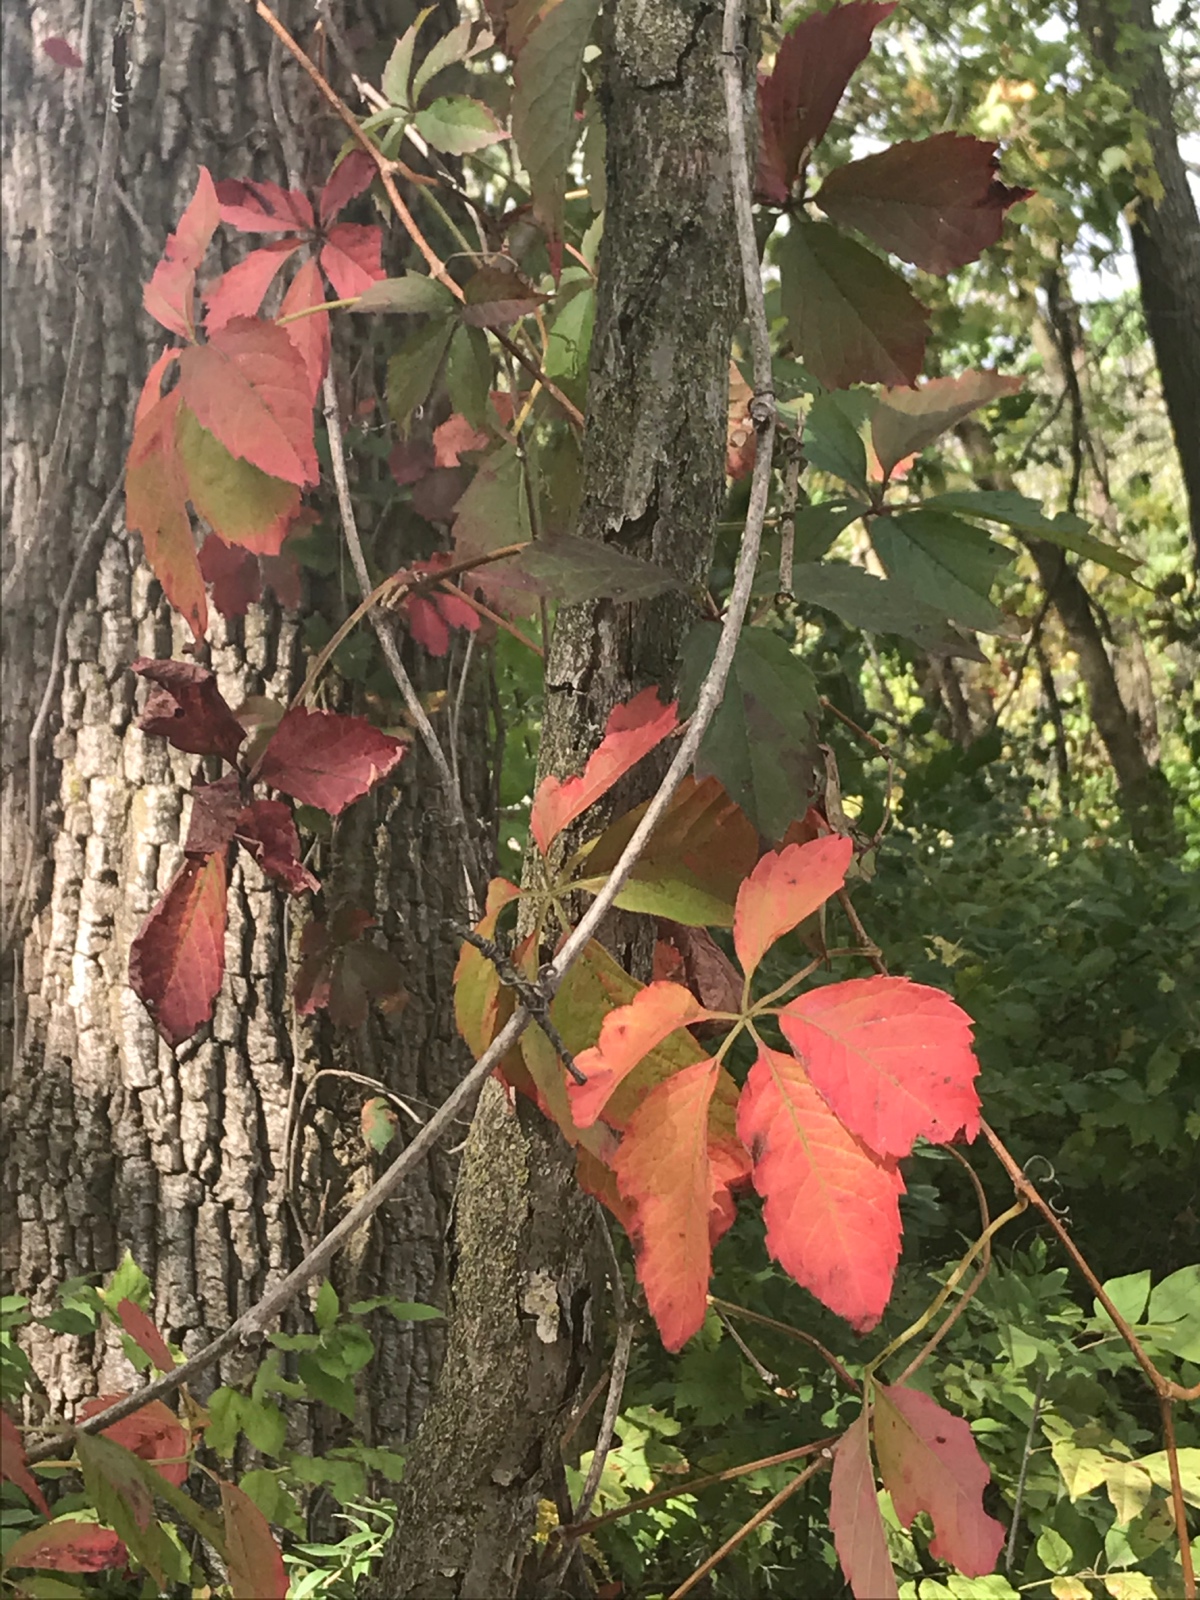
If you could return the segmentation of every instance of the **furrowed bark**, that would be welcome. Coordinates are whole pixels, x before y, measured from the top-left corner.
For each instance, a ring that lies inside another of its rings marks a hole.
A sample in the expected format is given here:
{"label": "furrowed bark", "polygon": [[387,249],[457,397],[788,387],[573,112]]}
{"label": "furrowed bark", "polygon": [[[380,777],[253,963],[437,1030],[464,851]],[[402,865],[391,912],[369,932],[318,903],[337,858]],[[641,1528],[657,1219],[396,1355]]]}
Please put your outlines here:
{"label": "furrowed bark", "polygon": [[[723,459],[730,345],[741,298],[728,173],[726,124],[719,59],[721,8],[679,0],[613,0],[605,14],[608,197],[589,381],[579,533],[662,563],[690,584],[703,577],[724,492]],[[408,1460],[396,1536],[372,1593],[378,1596],[502,1596],[542,1592],[536,1550],[530,1543],[539,1498],[554,1499],[565,1514],[560,1441],[572,1402],[595,1359],[609,1309],[600,1292],[593,1205],[575,1186],[573,1157],[538,1111],[489,1084],[471,1132],[456,1201],[451,1315],[445,1367]],[[540,775],[575,773],[598,742],[611,707],[653,682],[670,691],[680,642],[696,611],[691,599],[676,595],[637,605],[600,602],[560,609],[548,658]],[[636,972],[650,944],[633,919],[614,918],[608,941]],[[616,811],[647,798],[666,764],[648,763],[612,799]],[[577,1564],[553,1593],[588,1593],[587,1576]]]}
{"label": "furrowed bark", "polygon": [[[386,1159],[368,1155],[356,1122],[366,1090],[329,1078],[310,1099],[298,1137],[295,1190],[283,1170],[290,1122],[314,1073],[337,1065],[381,1080],[420,1110],[439,1104],[469,1059],[452,1026],[453,945],[442,924],[464,913],[458,848],[426,756],[414,747],[390,785],[346,813],[314,864],[332,902],[344,898],[371,911],[404,970],[409,1006],[390,1019],[376,1013],[352,1037],[290,1014],[287,965],[308,907],[284,900],[244,855],[232,878],[224,986],[212,1025],[176,1052],[163,1045],[126,982],[128,945],[178,862],[183,797],[201,763],[137,732],[133,657],[179,655],[185,640],[122,521],[120,499],[66,614],[66,661],[41,749],[31,902],[3,958],[3,1268],[7,1285],[47,1310],[52,1286],[77,1273],[108,1274],[128,1247],[154,1283],[156,1318],[191,1353],[254,1303],[366,1187]],[[45,691],[60,598],[79,544],[120,474],[139,384],[168,337],[141,309],[141,290],[205,163],[216,177],[286,178],[267,86],[270,37],[248,6],[173,0],[147,7],[134,27],[130,127],[122,140],[99,253],[90,234],[118,0],[40,0],[4,13],[4,155],[7,177],[3,317],[6,631],[2,857],[6,913],[20,885],[26,855],[29,734]],[[338,1285],[349,1298],[382,1293],[441,1303],[444,1291],[444,1236],[456,1161],[439,1152],[339,1263]],[[370,1441],[395,1444],[413,1432],[441,1356],[440,1324],[399,1324],[384,1315],[373,1329],[379,1353],[366,1375],[363,1426]],[[270,603],[229,624],[215,617],[208,657],[232,705],[248,693],[290,697],[305,670],[297,620]],[[37,1334],[34,1355],[58,1411],[132,1382],[118,1345]],[[305,146],[306,176],[320,183],[340,140],[291,65],[282,64],[280,82]],[[466,694],[459,765],[470,808],[485,816],[490,790],[481,698]],[[81,381],[59,482],[48,475],[81,285]],[[394,37],[413,20],[414,4],[356,1],[341,18],[374,38]],[[86,61],[83,70],[57,67],[37,41],[63,36]],[[424,692],[445,683],[443,664],[410,661]],[[248,1358],[233,1355],[212,1380],[235,1380]],[[290,19],[308,43],[312,15],[294,5]],[[311,592],[340,621],[342,596]],[[409,560],[402,533],[386,554]]]}

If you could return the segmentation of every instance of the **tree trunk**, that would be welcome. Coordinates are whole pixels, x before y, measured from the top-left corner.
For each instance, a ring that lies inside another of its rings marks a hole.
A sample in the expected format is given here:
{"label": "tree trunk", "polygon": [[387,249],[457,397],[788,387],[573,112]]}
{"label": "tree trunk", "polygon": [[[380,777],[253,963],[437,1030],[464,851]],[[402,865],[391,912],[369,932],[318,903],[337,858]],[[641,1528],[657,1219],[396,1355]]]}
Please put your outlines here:
{"label": "tree trunk", "polygon": [[[1112,763],[1120,800],[1137,841],[1148,844],[1168,842],[1173,832],[1171,792],[1164,774],[1148,760],[1136,721],[1121,696],[1115,670],[1106,648],[1087,591],[1063,550],[1051,542],[1030,536],[1023,540],[1033,558],[1045,593],[1057,612],[1078,660],[1080,673],[1087,688],[1091,716]],[[955,429],[966,449],[976,481],[982,488],[1013,488],[1012,480],[995,466],[986,429],[970,419]]]}
{"label": "tree trunk", "polygon": [[[466,1064],[451,1017],[454,949],[442,921],[463,914],[455,841],[424,752],[414,748],[391,783],[347,814],[315,861],[329,903],[345,898],[370,910],[405,971],[408,1009],[336,1039],[325,1018],[297,1019],[289,1003],[290,969],[303,912],[283,899],[243,853],[232,875],[225,981],[212,1024],[177,1052],[166,1047],[126,983],[129,943],[179,861],[181,804],[198,762],[137,731],[133,657],[179,655],[185,641],[123,520],[117,488],[140,382],[166,338],[141,310],[141,290],[205,163],[217,177],[251,175],[286,181],[268,90],[269,35],[246,4],[160,0],[135,20],[128,132],[105,110],[117,0],[43,0],[4,12],[4,149],[6,181],[4,368],[6,650],[3,869],[8,940],[3,963],[5,1279],[44,1311],[53,1286],[74,1274],[107,1274],[127,1247],[153,1281],[156,1319],[191,1353],[259,1298],[375,1175],[356,1123],[367,1090],[323,1078],[296,1124],[304,1093],[320,1069],[348,1069],[379,1079],[419,1110],[441,1101]],[[453,1160],[443,1153],[416,1174],[339,1265],[349,1292],[440,1301]],[[204,650],[231,704],[252,693],[288,699],[306,666],[296,617],[266,603],[232,623],[215,618]],[[437,1324],[400,1325],[383,1318],[366,1387],[367,1440],[392,1444],[414,1430],[441,1354]],[[120,1350],[54,1334],[33,1351],[55,1407],[70,1413],[86,1396],[130,1382]],[[486,724],[468,693],[461,764],[468,809],[487,816]],[[294,66],[283,64],[280,81],[313,153],[340,144]],[[353,18],[386,44],[413,19],[414,4],[359,1]],[[58,67],[41,44],[61,35],[85,60],[83,70]],[[427,689],[438,687],[437,663],[425,663]],[[236,1355],[213,1381],[239,1375]],[[323,596],[340,621],[345,600]]]}
{"label": "tree trunk", "polygon": [[1200,571],[1200,218],[1179,145],[1173,110],[1173,92],[1157,42],[1152,0],[1079,0],[1080,25],[1096,58],[1128,90],[1133,105],[1146,117],[1156,173],[1162,186],[1161,199],[1140,198],[1130,226],[1145,318],[1160,372],[1163,396],[1180,458],[1189,508],[1194,563]]}
{"label": "tree trunk", "polygon": [[[605,12],[608,197],[589,379],[579,533],[659,562],[692,584],[704,574],[721,505],[730,344],[740,304],[719,54],[721,8],[682,0],[612,0]],[[373,1592],[379,1596],[471,1596],[586,1592],[585,1573],[537,1572],[530,1542],[539,1498],[552,1498],[566,1517],[561,1435],[582,1377],[594,1361],[608,1312],[597,1291],[598,1210],[575,1185],[573,1157],[559,1135],[535,1109],[492,1084],[484,1096],[471,1133],[456,1200],[455,1261],[446,1364],[408,1461],[396,1536]],[[670,684],[693,605],[675,596],[633,606],[602,602],[559,610],[547,665],[540,775],[576,772],[597,743],[611,707],[651,683]],[[635,970],[650,952],[644,931],[620,918],[608,940]],[[614,799],[620,810],[645,798],[655,775],[643,772]]]}

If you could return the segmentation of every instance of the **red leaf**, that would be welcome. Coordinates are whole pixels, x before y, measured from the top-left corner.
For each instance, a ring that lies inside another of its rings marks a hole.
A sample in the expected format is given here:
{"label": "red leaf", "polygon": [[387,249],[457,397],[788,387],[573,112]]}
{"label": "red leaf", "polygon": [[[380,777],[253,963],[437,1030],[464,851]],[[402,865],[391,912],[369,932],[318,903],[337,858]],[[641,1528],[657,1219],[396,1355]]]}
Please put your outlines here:
{"label": "red leaf", "polygon": [[210,1018],[223,975],[226,914],[227,869],[224,853],[217,852],[203,860],[187,859],[148,918],[130,949],[129,985],[148,1008],[162,1036],[174,1047],[182,1042]]}
{"label": "red leaf", "polygon": [[177,360],[179,352],[178,347],[166,347],[153,364],[143,385],[135,411],[134,424],[135,434],[145,417],[151,412],[158,401],[163,398],[161,390],[163,378],[168,368]]}
{"label": "red leaf", "polygon": [[813,1083],[846,1126],[879,1155],[899,1158],[908,1155],[917,1136],[939,1144],[953,1141],[961,1131],[972,1140],[979,1129],[979,1099],[973,1084],[980,1068],[971,1047],[971,1018],[944,992],[901,978],[879,976],[839,983],[812,990],[789,1003],[780,1014],[780,1027],[805,1066]]}
{"label": "red leaf", "polygon": [[247,549],[228,545],[215,534],[209,534],[200,549],[199,566],[205,581],[211,585],[213,604],[221,615],[228,618],[244,615],[251,604],[261,598],[262,582],[259,563]]}
{"label": "red leaf", "polygon": [[[161,1400],[150,1402],[132,1414],[101,1430],[102,1435],[149,1463],[160,1476],[177,1487],[184,1482],[190,1469],[186,1458],[190,1443],[188,1431],[176,1416]],[[80,1409],[80,1416],[84,1421],[127,1397],[125,1393],[95,1397],[84,1402]],[[175,1368],[173,1360],[166,1371]]]}
{"label": "red leaf", "polygon": [[718,1080],[718,1064],[705,1060],[679,1071],[652,1090],[630,1120],[613,1161],[620,1194],[636,1208],[632,1232],[637,1252],[637,1273],[666,1349],[677,1352],[704,1322],[712,1246],[733,1220],[727,1185],[714,1175],[709,1153],[709,1109]]}
{"label": "red leaf", "polygon": [[995,142],[945,132],[920,141],[905,141],[833,170],[816,196],[816,203],[840,225],[857,229],[882,248],[927,271],[944,275],[973,260],[999,239],[1008,207],[1032,195],[1031,189],[1009,187],[999,181]]}
{"label": "red leaf", "polygon": [[78,69],[83,67],[83,61],[66,39],[59,36],[50,36],[42,41],[41,47],[45,54],[58,65],[64,68]]}
{"label": "red leaf", "polygon": [[735,950],[747,977],[751,976],[769,947],[778,939],[798,925],[842,887],[854,853],[850,838],[833,835],[766,854],[743,884],[737,898],[733,928]]}
{"label": "red leaf", "polygon": [[459,465],[461,452],[485,450],[491,441],[490,435],[486,432],[475,429],[463,415],[455,413],[433,431],[433,444],[435,453],[434,466],[439,467],[453,467]]}
{"label": "red leaf", "polygon": [[991,1477],[966,1422],[943,1409],[929,1395],[901,1386],[875,1385],[874,1426],[875,1442],[881,1475],[902,1525],[908,1526],[920,1510],[930,1513],[936,1533],[929,1550],[934,1557],[948,1562],[969,1578],[992,1574],[1005,1535],[1003,1526],[984,1512],[981,1497]]}
{"label": "red leaf", "polygon": [[902,460],[919,452],[979,407],[1000,397],[1018,392],[1022,386],[1021,378],[987,371],[969,371],[958,376],[930,380],[915,389],[907,387],[884,390],[872,418],[872,441],[885,481]]}
{"label": "red leaf", "polygon": [[220,219],[217,192],[207,168],[201,166],[194,195],[180,220],[178,229],[168,237],[164,253],[143,293],[143,304],[148,313],[174,333],[190,341],[194,339],[194,296],[196,275]]}
{"label": "red leaf", "polygon": [[208,309],[204,325],[210,335],[224,327],[235,317],[252,317],[257,314],[267,290],[284,264],[300,247],[299,241],[279,240],[256,250],[224,273],[203,296]]}
{"label": "red leaf", "polygon": [[25,1532],[6,1550],[5,1563],[10,1567],[72,1572],[94,1572],[128,1565],[128,1551],[116,1532],[93,1523],[64,1518]]}
{"label": "red leaf", "polygon": [[244,232],[282,232],[311,230],[314,226],[314,217],[308,198],[300,191],[284,190],[270,181],[224,180],[216,185],[216,195],[220,203],[220,220]]}
{"label": "red leaf", "polygon": [[929,313],[914,297],[905,281],[877,256],[830,226],[793,217],[789,231],[778,243],[782,301],[792,341],[803,363],[829,389],[845,388],[855,383],[914,384],[923,364]]}
{"label": "red leaf", "polygon": [[160,1331],[146,1312],[133,1301],[125,1299],[118,1304],[117,1315],[124,1330],[150,1359],[156,1370],[162,1373],[168,1373],[174,1370],[176,1363]]}
{"label": "red leaf", "polygon": [[388,465],[398,486],[407,487],[418,482],[435,468],[435,455],[432,443],[427,440],[415,440],[399,439],[388,456]]}
{"label": "red leaf", "polygon": [[361,718],[297,707],[287,711],[266,749],[260,769],[261,780],[301,801],[336,815],[390,772],[406,753],[407,746]]}
{"label": "red leaf", "polygon": [[829,1518],[839,1562],[856,1600],[898,1600],[898,1589],[887,1547],[886,1534],[878,1502],[869,1441],[868,1415],[865,1409],[837,1443],[831,1476]]}
{"label": "red leaf", "polygon": [[661,705],[656,687],[649,687],[624,704],[615,707],[608,718],[604,739],[588,760],[583,775],[563,781],[553,775],[542,782],[533,803],[530,825],[533,837],[543,855],[563,828],[608,791],[618,779],[677,727],[677,702]]}
{"label": "red leaf", "polygon": [[196,786],[192,792],[192,806],[184,854],[192,857],[205,857],[226,847],[233,836],[234,828],[242,806],[240,778],[237,773],[229,773],[213,784]]}
{"label": "red leaf", "polygon": [[580,1053],[575,1062],[588,1079],[586,1084],[571,1083],[568,1087],[575,1121],[582,1127],[591,1126],[600,1115],[609,1096],[649,1051],[678,1029],[694,1021],[706,1020],[710,1015],[687,989],[675,983],[655,982],[637,992],[631,1003],[613,1010],[604,1018],[597,1045]]}
{"label": "red leaf", "polygon": [[375,161],[364,151],[356,148],[350,151],[338,165],[322,190],[319,199],[319,214],[322,227],[349,202],[367,189],[378,172]]}
{"label": "red leaf", "polygon": [[[401,600],[397,608],[405,617],[413,637],[432,655],[439,657],[446,655],[450,643],[449,628],[456,627],[476,632],[480,626],[479,614],[464,600],[439,588],[420,595],[408,596]],[[424,561],[417,562],[406,573],[402,570],[395,575],[399,578],[408,577],[417,580],[440,571],[452,563],[449,553],[441,552]]]}
{"label": "red leaf", "polygon": [[34,1507],[47,1517],[51,1515],[49,1507],[40,1488],[28,1470],[26,1453],[20,1431],[6,1412],[0,1411],[0,1481],[11,1481],[22,1491]]}
{"label": "red leaf", "polygon": [[845,1128],[810,1082],[803,1066],[790,1055],[762,1047],[749,1075],[738,1107],[738,1133],[754,1159],[753,1182],[764,1201],[767,1250],[796,1281],[861,1332],[875,1326],[889,1298],[902,1235],[898,1200],[905,1187],[894,1163],[880,1160]]}
{"label": "red leaf", "polygon": [[895,9],[895,0],[885,4],[852,3],[807,16],[792,30],[782,44],[771,75],[759,82],[761,136],[757,188],[766,199],[782,204],[788,200],[793,183],[826,130],[852,74],[867,54],[873,29]]}
{"label": "red leaf", "polygon": [[181,380],[177,393],[201,423],[236,458],[246,460],[268,475],[301,487],[317,481],[318,470],[312,436],[313,425],[307,373],[302,359],[284,328],[254,319],[236,317],[204,346],[192,346],[180,353]]}
{"label": "red leaf", "polygon": [[264,871],[285,885],[292,894],[320,889],[320,883],[302,863],[298,835],[290,807],[281,801],[256,800],[242,811],[236,822],[236,838],[254,857]]}
{"label": "red leaf", "polygon": [[[310,404],[315,400],[328,365],[330,349],[329,313],[316,313],[287,323],[285,331],[303,361],[308,381],[307,391]],[[284,296],[279,314],[281,318],[323,303],[325,298],[324,286],[316,262],[310,258],[301,265]]]}
{"label": "red leaf", "polygon": [[189,662],[138,658],[131,665],[131,670],[154,683],[138,726],[144,732],[164,737],[176,748],[195,754],[219,754],[231,763],[236,761],[238,749],[246,734],[220,693],[215,675],[208,669]]}
{"label": "red leaf", "polygon": [[[180,400],[178,389],[142,411],[141,404],[127,463],[126,484],[126,525],[141,535],[147,559],[171,605],[187,620],[197,641],[203,638],[207,627],[207,602],[190,519],[187,510],[188,489],[174,440]],[[160,358],[146,383],[158,383],[165,362]]]}
{"label": "red leaf", "polygon": [[353,298],[365,292],[372,284],[385,276],[381,260],[382,241],[380,228],[374,225],[362,225],[341,223],[331,230],[320,253],[320,265],[339,298]]}
{"label": "red leaf", "polygon": [[220,1490],[227,1545],[230,1592],[236,1596],[253,1596],[257,1600],[286,1600],[289,1583],[281,1552],[264,1515],[244,1491],[222,1480]]}

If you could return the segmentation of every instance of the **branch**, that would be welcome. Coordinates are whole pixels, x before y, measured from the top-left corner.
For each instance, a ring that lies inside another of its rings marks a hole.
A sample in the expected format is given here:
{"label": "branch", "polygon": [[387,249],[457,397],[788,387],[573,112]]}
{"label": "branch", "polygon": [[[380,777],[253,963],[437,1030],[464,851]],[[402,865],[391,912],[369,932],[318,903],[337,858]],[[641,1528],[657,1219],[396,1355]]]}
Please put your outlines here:
{"label": "branch", "polygon": [[[473,920],[482,901],[483,876],[459,788],[443,748],[400,657],[390,623],[372,609],[371,620],[390,671],[404,701],[406,710],[421,736],[436,769],[459,841]],[[323,404],[340,515],[361,593],[370,594],[372,589],[350,493],[335,386],[331,369],[323,380]]]}

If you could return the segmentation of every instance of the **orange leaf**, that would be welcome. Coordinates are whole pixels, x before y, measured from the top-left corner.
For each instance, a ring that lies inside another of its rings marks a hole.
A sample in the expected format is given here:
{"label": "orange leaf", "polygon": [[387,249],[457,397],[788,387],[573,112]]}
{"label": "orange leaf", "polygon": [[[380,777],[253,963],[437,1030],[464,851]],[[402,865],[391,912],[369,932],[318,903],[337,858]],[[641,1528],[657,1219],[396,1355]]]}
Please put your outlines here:
{"label": "orange leaf", "polygon": [[838,834],[804,842],[764,856],[738,893],[733,930],[735,948],[746,975],[751,976],[769,947],[814,912],[842,886],[854,852],[851,840]]}
{"label": "orange leaf", "polygon": [[[178,1487],[184,1482],[190,1469],[187,1458],[190,1441],[188,1431],[171,1410],[161,1401],[151,1401],[132,1414],[101,1430],[102,1435],[147,1462],[167,1481]],[[126,1398],[124,1392],[91,1398],[80,1406],[80,1417],[85,1420]]]}
{"label": "orange leaf", "polygon": [[968,1578],[991,1574],[1004,1539],[1004,1527],[984,1512],[981,1496],[991,1478],[967,1423],[939,1406],[930,1396],[906,1387],[875,1386],[874,1433],[881,1474],[901,1523],[908,1526],[918,1511],[929,1511],[936,1532],[929,1551],[935,1558],[949,1562]]}
{"label": "orange leaf", "polygon": [[72,1572],[93,1572],[128,1565],[128,1551],[116,1532],[93,1523],[64,1518],[24,1533],[6,1550],[5,1565],[12,1568],[30,1567],[45,1570]]}
{"label": "orange leaf", "polygon": [[979,1098],[973,1083],[980,1068],[971,1047],[971,1018],[944,992],[905,979],[879,976],[821,987],[792,1000],[779,1015],[780,1028],[808,1070],[809,1077],[843,1123],[880,1156],[906,1157],[918,1136],[939,1144],[953,1141],[961,1131],[971,1140],[979,1130]]}
{"label": "orange leaf", "polygon": [[[459,1031],[476,1058],[483,1054],[497,1032],[496,1004],[501,985],[498,973],[493,963],[476,946],[463,942],[454,976],[455,1016]],[[520,896],[520,889],[508,880],[497,877],[489,882],[484,916],[475,926],[475,932],[490,940],[494,938],[501,910]]]}
{"label": "orange leaf", "polygon": [[9,1481],[15,1484],[44,1516],[50,1517],[50,1509],[38,1485],[28,1470],[26,1454],[20,1431],[6,1412],[0,1411],[0,1481]]}
{"label": "orange leaf", "polygon": [[260,1600],[287,1600],[288,1578],[281,1552],[264,1515],[244,1491],[222,1480],[220,1490],[227,1542],[229,1583],[232,1595]]}
{"label": "orange leaf", "polygon": [[173,1371],[176,1363],[161,1333],[146,1312],[133,1301],[124,1298],[117,1307],[117,1315],[124,1330],[150,1359],[156,1369],[163,1374]]}
{"label": "orange leaf", "polygon": [[857,1600],[898,1600],[898,1589],[887,1547],[886,1534],[878,1502],[869,1442],[868,1417],[865,1408],[836,1445],[830,1488],[830,1524],[840,1564]]}
{"label": "orange leaf", "polygon": [[[207,600],[187,506],[188,492],[175,441],[180,398],[178,388],[143,411],[141,405],[127,464],[126,487],[126,526],[142,535],[147,559],[169,602],[186,618],[197,641],[203,638],[207,625]],[[159,381],[167,360],[161,357],[146,384]]]}
{"label": "orange leaf", "polygon": [[589,758],[583,775],[565,780],[552,776],[542,781],[533,804],[530,825],[535,842],[544,855],[561,830],[603,795],[638,761],[659,743],[677,726],[677,702],[665,706],[659,701],[657,689],[652,686],[610,712],[603,741]]}
{"label": "orange leaf", "polygon": [[675,1352],[703,1325],[713,1245],[732,1223],[734,1211],[725,1163],[711,1159],[709,1110],[720,1078],[717,1063],[706,1059],[673,1075],[649,1092],[629,1122],[613,1162],[620,1194],[634,1205],[633,1237],[637,1254],[637,1274],[667,1350]]}
{"label": "orange leaf", "polygon": [[753,1182],[763,1199],[767,1250],[796,1281],[861,1332],[875,1325],[888,1301],[900,1249],[901,1225],[898,1200],[905,1186],[893,1163],[880,1160],[844,1127],[812,1085],[802,1065],[790,1055],[762,1047],[744,1088],[738,1110],[738,1132],[754,1159]]}
{"label": "orange leaf", "polygon": [[232,320],[202,346],[191,346],[180,353],[179,395],[203,426],[235,457],[248,461],[264,473],[300,487],[317,481],[318,469],[313,442],[313,421],[308,377],[302,358],[285,329],[256,319],[241,317]]}
{"label": "orange leaf", "polygon": [[597,1045],[576,1057],[576,1064],[589,1080],[586,1084],[571,1083],[568,1090],[576,1120],[581,1127],[595,1123],[611,1093],[638,1064],[646,1054],[676,1030],[692,1022],[706,1020],[711,1015],[686,988],[673,983],[659,981],[640,990],[629,1004],[611,1012],[604,1018]]}
{"label": "orange leaf", "polygon": [[220,219],[220,211],[215,187],[207,168],[201,166],[194,196],[182,216],[177,231],[168,237],[164,253],[143,293],[143,303],[148,313],[170,330],[188,340],[195,338],[193,305],[196,275]]}
{"label": "orange leaf", "polygon": [[915,388],[884,389],[872,418],[871,438],[884,480],[890,478],[904,458],[911,458],[979,407],[1022,389],[1022,379],[989,371],[969,371],[954,377],[933,379]]}

